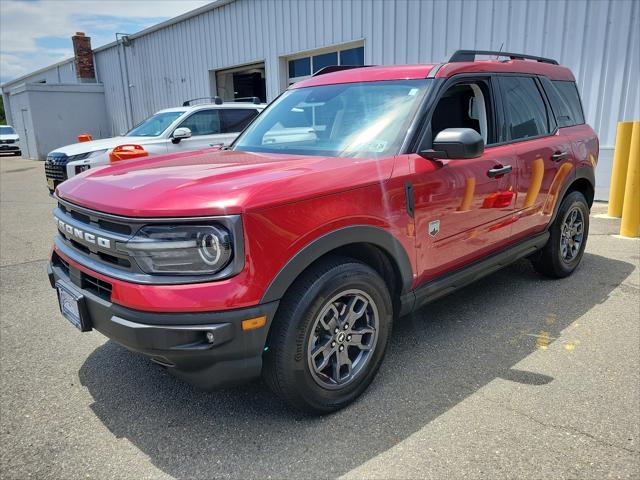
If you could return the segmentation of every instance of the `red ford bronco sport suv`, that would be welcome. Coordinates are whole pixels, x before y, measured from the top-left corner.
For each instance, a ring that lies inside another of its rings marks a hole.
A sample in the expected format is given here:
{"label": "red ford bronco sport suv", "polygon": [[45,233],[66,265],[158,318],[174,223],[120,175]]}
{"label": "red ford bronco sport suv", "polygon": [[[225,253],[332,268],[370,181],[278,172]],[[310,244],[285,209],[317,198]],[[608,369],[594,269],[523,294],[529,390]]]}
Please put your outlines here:
{"label": "red ford bronco sport suv", "polygon": [[57,289],[61,311],[80,331],[96,330],[132,350],[144,353],[181,379],[206,389],[261,377],[289,404],[307,412],[326,413],[348,405],[367,388],[380,366],[390,337],[393,320],[520,258],[529,257],[538,272],[554,278],[569,276],[580,263],[587,239],[599,140],[586,123],[572,71],[549,59],[501,52],[505,60],[475,58],[498,52],[459,51],[445,64],[400,66],[330,67],[292,86],[264,110],[227,149],[195,151],[131,161],[82,174],[58,186],[55,216],[58,229],[48,271],[51,285]]}

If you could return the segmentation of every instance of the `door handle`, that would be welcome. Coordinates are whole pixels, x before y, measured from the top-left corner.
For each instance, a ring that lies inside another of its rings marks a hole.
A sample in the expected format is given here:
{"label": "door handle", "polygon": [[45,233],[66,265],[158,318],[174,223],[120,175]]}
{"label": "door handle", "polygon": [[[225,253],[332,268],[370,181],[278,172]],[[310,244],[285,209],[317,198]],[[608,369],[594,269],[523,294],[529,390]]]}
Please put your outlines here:
{"label": "door handle", "polygon": [[512,171],[512,166],[510,165],[506,165],[504,166],[497,166],[487,171],[487,175],[492,178],[498,178]]}
{"label": "door handle", "polygon": [[551,160],[555,162],[559,162],[564,160],[568,158],[568,152],[565,151],[563,152],[558,151],[551,155]]}

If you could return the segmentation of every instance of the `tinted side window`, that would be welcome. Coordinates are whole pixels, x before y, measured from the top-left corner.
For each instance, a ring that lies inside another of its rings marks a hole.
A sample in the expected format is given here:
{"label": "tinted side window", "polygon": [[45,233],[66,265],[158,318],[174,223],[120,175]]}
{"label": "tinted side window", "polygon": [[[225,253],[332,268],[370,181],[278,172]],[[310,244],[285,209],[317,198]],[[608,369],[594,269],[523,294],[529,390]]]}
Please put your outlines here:
{"label": "tinted side window", "polygon": [[220,111],[222,126],[222,133],[226,133],[241,132],[259,112],[253,109],[224,109]]}
{"label": "tinted side window", "polygon": [[546,106],[539,90],[533,78],[525,77],[501,77],[500,81],[508,133],[511,140],[525,139],[542,135],[549,133],[549,124]]}
{"label": "tinted side window", "polygon": [[220,124],[218,112],[217,110],[201,110],[188,117],[180,126],[188,128],[191,130],[193,136],[218,134],[220,131]]}
{"label": "tinted side window", "polygon": [[549,100],[555,113],[559,127],[564,127],[576,125],[584,123],[584,117],[578,91],[575,82],[567,81],[552,81],[550,87],[546,88]]}

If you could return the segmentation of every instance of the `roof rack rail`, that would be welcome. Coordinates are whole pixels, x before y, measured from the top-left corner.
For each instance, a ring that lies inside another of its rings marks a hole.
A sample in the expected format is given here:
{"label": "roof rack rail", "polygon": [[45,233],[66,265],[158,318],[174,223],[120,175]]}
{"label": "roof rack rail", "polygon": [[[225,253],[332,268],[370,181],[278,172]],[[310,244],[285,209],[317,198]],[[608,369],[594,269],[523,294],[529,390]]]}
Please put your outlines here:
{"label": "roof rack rail", "polygon": [[499,51],[471,50],[456,50],[450,58],[448,62],[474,62],[476,55],[494,55],[500,57],[508,57],[513,60],[522,60],[527,59],[549,64],[558,65],[557,61],[553,59],[542,57],[524,54]]}
{"label": "roof rack rail", "polygon": [[333,65],[327,66],[322,68],[316,72],[312,75],[313,77],[329,73],[346,70],[352,69],[359,68],[371,67],[371,65]]}
{"label": "roof rack rail", "polygon": [[219,105],[223,103],[223,102],[222,98],[218,96],[213,96],[215,97],[201,97],[188,100],[184,101],[182,105],[184,107],[192,105],[192,101],[193,102],[201,100],[205,100],[212,101],[214,104]]}
{"label": "roof rack rail", "polygon": [[250,102],[254,104],[259,104],[263,103],[259,97],[253,96],[251,97],[238,97],[233,99],[232,101],[235,102]]}

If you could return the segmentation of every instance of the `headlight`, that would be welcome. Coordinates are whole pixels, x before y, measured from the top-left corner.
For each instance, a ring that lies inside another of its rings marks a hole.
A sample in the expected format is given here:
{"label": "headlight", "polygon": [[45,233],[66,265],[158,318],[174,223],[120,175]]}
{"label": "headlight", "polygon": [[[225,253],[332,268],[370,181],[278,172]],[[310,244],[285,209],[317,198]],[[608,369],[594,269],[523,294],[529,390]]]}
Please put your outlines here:
{"label": "headlight", "polygon": [[134,259],[142,271],[149,274],[212,274],[220,271],[230,263],[233,257],[233,241],[232,234],[224,226],[196,225],[175,226],[159,225],[157,226],[146,226],[140,229],[132,239],[118,247]]}
{"label": "headlight", "polygon": [[68,156],[67,161],[70,162],[75,161],[82,160],[98,156],[105,153],[108,149],[104,149],[102,150],[98,150],[70,156]]}

